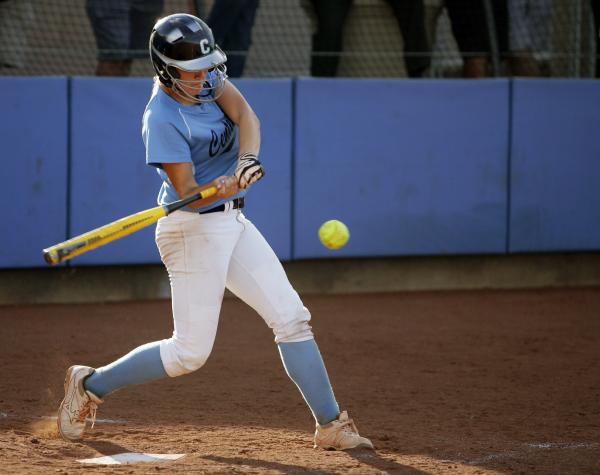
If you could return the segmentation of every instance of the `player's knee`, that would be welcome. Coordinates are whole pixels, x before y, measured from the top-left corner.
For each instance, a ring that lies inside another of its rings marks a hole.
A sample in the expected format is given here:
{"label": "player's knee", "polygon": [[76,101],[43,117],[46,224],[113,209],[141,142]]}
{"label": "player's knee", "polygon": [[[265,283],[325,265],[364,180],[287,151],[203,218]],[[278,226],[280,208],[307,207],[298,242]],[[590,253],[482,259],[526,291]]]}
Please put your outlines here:
{"label": "player's knee", "polygon": [[193,372],[201,368],[206,362],[210,356],[210,352],[200,352],[196,351],[191,353],[189,352],[182,355],[181,362],[182,374],[185,374]]}
{"label": "player's knee", "polygon": [[199,344],[197,345],[192,341],[185,342],[176,338],[172,338],[164,341],[161,347],[161,356],[165,370],[169,376],[174,377],[190,373],[200,369],[206,362],[212,350],[212,346],[207,348]]}
{"label": "player's knee", "polygon": [[293,320],[287,322],[283,324],[274,326],[273,328],[276,343],[289,343],[305,341],[314,337],[311,326],[309,324],[310,318],[310,314],[306,308],[302,307],[294,316]]}

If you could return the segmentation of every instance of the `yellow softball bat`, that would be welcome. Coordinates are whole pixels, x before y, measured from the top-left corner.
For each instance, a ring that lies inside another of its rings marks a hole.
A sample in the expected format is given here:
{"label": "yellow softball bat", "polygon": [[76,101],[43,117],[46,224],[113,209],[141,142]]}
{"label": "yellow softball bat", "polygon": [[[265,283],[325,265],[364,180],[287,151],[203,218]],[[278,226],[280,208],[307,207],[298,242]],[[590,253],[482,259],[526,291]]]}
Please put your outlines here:
{"label": "yellow softball bat", "polygon": [[342,248],[349,242],[350,234],[348,227],[341,221],[334,219],[324,222],[320,227],[318,233],[319,238],[322,244],[328,249],[335,250]]}
{"label": "yellow softball bat", "polygon": [[66,241],[47,248],[43,250],[43,256],[48,264],[55,265],[102,246],[136,232],[156,222],[161,218],[195,201],[215,195],[218,190],[214,187],[210,187],[194,195],[167,205],[159,206],[136,213],[82,234]]}

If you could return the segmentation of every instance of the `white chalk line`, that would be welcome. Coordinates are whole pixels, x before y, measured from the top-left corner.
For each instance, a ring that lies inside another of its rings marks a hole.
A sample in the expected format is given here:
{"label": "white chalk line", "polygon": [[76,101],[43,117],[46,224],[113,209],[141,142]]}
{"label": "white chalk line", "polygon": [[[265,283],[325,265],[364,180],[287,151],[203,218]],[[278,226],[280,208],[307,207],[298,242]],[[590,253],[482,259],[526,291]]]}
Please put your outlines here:
{"label": "white chalk line", "polygon": [[[592,449],[600,447],[600,443],[594,442],[580,442],[576,443],[528,443],[524,445],[529,449],[547,450],[550,449],[558,450],[581,449]],[[530,451],[526,450],[517,450],[515,451],[510,451],[490,454],[486,456],[477,459],[465,461],[466,464],[472,465],[476,465],[492,461],[498,461],[516,458],[524,455]]]}
{"label": "white chalk line", "polygon": [[592,442],[593,443],[537,443],[527,444],[528,447],[542,449],[563,449],[594,448],[599,447],[600,443],[596,443]]}
{"label": "white chalk line", "polygon": [[[127,424],[128,422],[127,420],[119,419],[96,419],[94,423],[105,424]],[[29,416],[25,416],[25,418],[30,419],[55,420],[57,420],[57,416],[35,416],[33,417]],[[5,418],[10,418],[14,417],[16,418],[23,417],[16,414],[9,414],[5,412],[0,411],[0,419]],[[91,422],[90,418],[87,419],[87,421]]]}
{"label": "white chalk line", "polygon": [[[98,424],[98,423],[103,424],[127,424],[127,420],[115,419],[95,419],[95,423]],[[41,416],[40,418],[42,419],[49,420],[57,420],[57,416]],[[93,421],[89,418],[85,419],[89,422]]]}

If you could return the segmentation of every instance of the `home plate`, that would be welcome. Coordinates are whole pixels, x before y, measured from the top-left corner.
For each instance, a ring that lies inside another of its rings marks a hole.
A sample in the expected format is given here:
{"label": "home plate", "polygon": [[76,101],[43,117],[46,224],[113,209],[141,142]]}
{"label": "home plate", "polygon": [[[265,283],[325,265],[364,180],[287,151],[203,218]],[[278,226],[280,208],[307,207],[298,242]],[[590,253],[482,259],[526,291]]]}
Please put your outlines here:
{"label": "home plate", "polygon": [[185,454],[160,454],[138,453],[122,453],[118,454],[87,459],[81,459],[76,461],[85,464],[112,465],[119,464],[150,463],[165,462],[177,460],[185,456]]}

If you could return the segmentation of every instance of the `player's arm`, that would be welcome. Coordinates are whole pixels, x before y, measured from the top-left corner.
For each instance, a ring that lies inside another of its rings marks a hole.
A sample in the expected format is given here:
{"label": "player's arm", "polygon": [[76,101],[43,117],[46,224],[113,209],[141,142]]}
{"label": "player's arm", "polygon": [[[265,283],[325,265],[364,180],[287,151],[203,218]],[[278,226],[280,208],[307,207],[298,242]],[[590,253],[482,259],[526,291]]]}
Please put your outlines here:
{"label": "player's arm", "polygon": [[194,177],[192,163],[163,163],[162,165],[176,191],[182,199],[214,186],[218,189],[217,194],[215,195],[187,205],[192,208],[204,207],[224,198],[234,195],[239,191],[237,180],[234,176],[222,176],[205,185],[198,185]]}
{"label": "player's arm", "polygon": [[218,104],[225,113],[239,128],[239,156],[238,165],[236,169],[236,174],[241,188],[245,188],[257,181],[264,175],[264,171],[258,157],[261,139],[260,132],[260,122],[258,118],[251,107],[237,88],[231,82],[226,81],[224,91],[217,100]]}
{"label": "player's arm", "polygon": [[240,146],[239,151],[240,155],[247,153],[251,153],[258,156],[260,148],[260,122],[257,116],[242,94],[230,81],[226,81],[223,92],[217,100],[218,104],[225,113],[239,128],[239,140]]}

